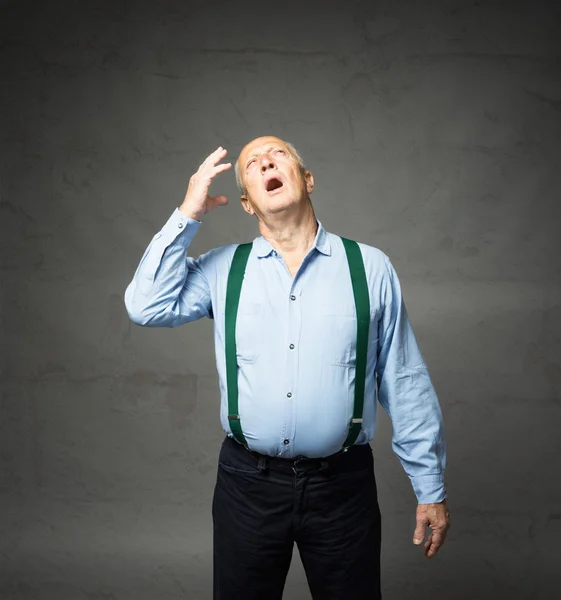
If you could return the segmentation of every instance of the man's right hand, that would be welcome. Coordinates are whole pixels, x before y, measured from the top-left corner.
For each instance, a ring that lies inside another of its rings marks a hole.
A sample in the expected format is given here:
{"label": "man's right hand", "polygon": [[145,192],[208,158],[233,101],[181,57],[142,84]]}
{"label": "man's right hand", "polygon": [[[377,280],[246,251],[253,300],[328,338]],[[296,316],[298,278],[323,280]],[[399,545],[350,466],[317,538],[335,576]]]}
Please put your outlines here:
{"label": "man's right hand", "polygon": [[209,188],[214,176],[231,168],[231,163],[216,164],[226,156],[227,151],[221,147],[209,155],[201,165],[196,173],[191,177],[185,198],[179,209],[186,217],[201,221],[202,216],[218,206],[225,205],[229,202],[226,197],[222,195],[213,197],[209,195]]}

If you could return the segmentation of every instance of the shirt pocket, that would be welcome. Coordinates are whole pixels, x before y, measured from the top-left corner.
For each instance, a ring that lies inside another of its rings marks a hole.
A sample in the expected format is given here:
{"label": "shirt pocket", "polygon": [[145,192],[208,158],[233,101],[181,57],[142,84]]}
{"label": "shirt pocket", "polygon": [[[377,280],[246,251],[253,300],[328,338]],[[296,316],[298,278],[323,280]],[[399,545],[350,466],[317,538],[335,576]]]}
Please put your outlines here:
{"label": "shirt pocket", "polygon": [[[357,318],[354,304],[352,305],[343,305],[335,308],[320,306],[318,313],[319,325],[318,329],[320,333],[319,337],[320,351],[323,360],[332,365],[344,367],[356,367]],[[373,307],[370,312],[369,339],[369,347],[375,346],[377,338],[377,312]]]}
{"label": "shirt pocket", "polygon": [[354,306],[333,308],[324,305],[320,305],[317,316],[318,322],[318,341],[320,346],[319,350],[323,360],[331,365],[345,367],[354,367],[356,363],[356,350],[357,320]]}
{"label": "shirt pocket", "polygon": [[240,303],[236,321],[236,354],[238,363],[253,363],[260,357],[263,341],[263,305],[258,303]]}

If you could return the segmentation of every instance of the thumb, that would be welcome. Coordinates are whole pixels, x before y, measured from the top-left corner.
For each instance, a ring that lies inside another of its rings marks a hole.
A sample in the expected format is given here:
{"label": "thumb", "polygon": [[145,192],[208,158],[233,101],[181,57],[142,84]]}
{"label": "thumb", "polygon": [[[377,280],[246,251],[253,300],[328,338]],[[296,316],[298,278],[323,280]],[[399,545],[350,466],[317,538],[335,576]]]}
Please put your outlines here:
{"label": "thumb", "polygon": [[228,204],[228,200],[226,196],[222,195],[218,195],[213,198],[213,199],[215,206],[227,205]]}
{"label": "thumb", "polygon": [[425,519],[418,519],[416,527],[414,533],[413,539],[413,543],[417,545],[421,544],[425,536],[426,528],[426,523],[427,523]]}

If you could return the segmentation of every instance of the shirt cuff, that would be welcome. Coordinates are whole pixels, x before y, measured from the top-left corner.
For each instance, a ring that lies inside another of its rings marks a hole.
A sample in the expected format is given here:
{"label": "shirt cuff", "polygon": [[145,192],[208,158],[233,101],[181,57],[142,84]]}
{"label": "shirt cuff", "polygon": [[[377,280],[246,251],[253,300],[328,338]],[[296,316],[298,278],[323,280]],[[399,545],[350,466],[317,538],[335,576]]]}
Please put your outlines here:
{"label": "shirt cuff", "polygon": [[161,237],[169,243],[170,243],[180,236],[186,247],[188,247],[198,230],[202,222],[187,217],[176,208],[168,220],[156,236],[156,240]]}
{"label": "shirt cuff", "polygon": [[440,502],[446,498],[446,487],[444,481],[444,474],[436,474],[412,476],[411,481],[415,495],[419,504],[423,504],[436,503]]}

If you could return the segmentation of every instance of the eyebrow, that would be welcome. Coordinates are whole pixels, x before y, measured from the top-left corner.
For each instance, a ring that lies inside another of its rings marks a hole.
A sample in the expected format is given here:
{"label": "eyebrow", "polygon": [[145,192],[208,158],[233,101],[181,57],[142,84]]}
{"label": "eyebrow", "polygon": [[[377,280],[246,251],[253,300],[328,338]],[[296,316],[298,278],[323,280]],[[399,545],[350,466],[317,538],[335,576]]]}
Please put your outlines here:
{"label": "eyebrow", "polygon": [[[285,148],[278,144],[274,144],[269,146],[265,149],[265,152],[268,152],[274,148],[280,148],[288,152],[288,149]],[[248,162],[253,158],[259,154],[260,153],[256,151],[251,154],[247,159],[245,164],[247,167]]]}

